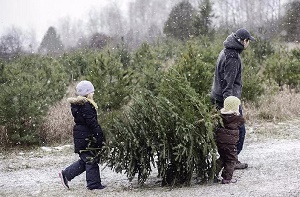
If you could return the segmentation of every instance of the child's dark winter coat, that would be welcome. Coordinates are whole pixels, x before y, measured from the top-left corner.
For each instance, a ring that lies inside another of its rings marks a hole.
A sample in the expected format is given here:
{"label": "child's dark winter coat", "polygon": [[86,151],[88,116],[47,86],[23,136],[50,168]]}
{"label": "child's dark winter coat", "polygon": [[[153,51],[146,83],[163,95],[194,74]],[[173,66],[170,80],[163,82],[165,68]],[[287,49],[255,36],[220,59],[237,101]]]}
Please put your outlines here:
{"label": "child's dark winter coat", "polygon": [[84,150],[88,147],[88,143],[91,142],[93,137],[96,139],[96,143],[92,144],[91,143],[89,148],[100,148],[102,147],[103,135],[102,130],[99,124],[98,123],[96,110],[92,103],[88,101],[88,98],[79,96],[75,98],[69,98],[68,100],[71,104],[71,109],[75,124],[73,128],[74,146],[75,150],[74,148],[75,153],[79,153],[81,151],[79,150]]}

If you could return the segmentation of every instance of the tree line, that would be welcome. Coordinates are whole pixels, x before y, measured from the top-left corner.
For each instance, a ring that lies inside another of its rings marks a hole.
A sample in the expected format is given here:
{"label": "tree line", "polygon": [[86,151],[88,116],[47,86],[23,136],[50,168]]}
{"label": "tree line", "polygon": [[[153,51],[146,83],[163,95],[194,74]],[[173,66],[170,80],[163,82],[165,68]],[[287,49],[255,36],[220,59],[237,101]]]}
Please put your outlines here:
{"label": "tree line", "polygon": [[[133,1],[128,4],[128,14],[125,16],[117,2],[112,2],[102,10],[92,9],[88,14],[87,22],[79,21],[75,21],[67,17],[60,20],[57,26],[50,26],[39,44],[35,39],[34,32],[27,34],[23,33],[21,29],[13,27],[0,37],[0,57],[7,59],[12,58],[21,53],[59,53],[80,48],[101,48],[109,42],[116,44],[122,37],[131,49],[138,47],[144,41],[151,43],[166,37],[180,35],[183,39],[190,36],[207,35],[213,35],[214,32],[228,32],[240,27],[244,27],[251,30],[267,39],[272,39],[279,38],[289,42],[297,41],[299,33],[297,26],[299,18],[298,10],[300,6],[298,1],[289,0],[253,1],[240,0],[236,1],[231,0],[221,1],[202,0],[200,1],[193,0],[175,1],[168,0],[162,3],[158,0],[150,1]],[[173,25],[168,25],[173,22]]]}

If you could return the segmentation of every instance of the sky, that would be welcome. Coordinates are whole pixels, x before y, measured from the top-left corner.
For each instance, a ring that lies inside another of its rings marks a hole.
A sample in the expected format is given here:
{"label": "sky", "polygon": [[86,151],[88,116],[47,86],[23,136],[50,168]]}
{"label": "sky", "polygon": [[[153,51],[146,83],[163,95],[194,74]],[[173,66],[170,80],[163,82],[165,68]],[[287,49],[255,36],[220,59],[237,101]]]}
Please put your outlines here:
{"label": "sky", "polygon": [[130,0],[123,0],[118,2],[117,0],[51,0],[0,0],[0,35],[4,34],[13,26],[20,29],[25,32],[29,32],[36,31],[36,39],[40,41],[50,26],[55,26],[58,24],[59,20],[66,17],[70,17],[72,19],[80,19],[84,21],[88,18],[88,14],[91,9],[100,9],[112,1],[119,3],[121,7],[125,7],[125,3]]}
{"label": "sky", "polygon": [[[100,10],[112,2],[115,3],[126,13],[128,7],[128,3],[135,0],[0,0],[0,36],[6,34],[13,27],[19,28],[23,33],[31,34],[35,33],[35,39],[39,44],[50,26],[57,27],[59,25],[59,21],[65,18],[69,17],[72,21],[76,21],[79,19],[84,22],[88,21],[88,16],[89,12],[93,9]],[[285,2],[288,0],[283,0],[280,2]]]}

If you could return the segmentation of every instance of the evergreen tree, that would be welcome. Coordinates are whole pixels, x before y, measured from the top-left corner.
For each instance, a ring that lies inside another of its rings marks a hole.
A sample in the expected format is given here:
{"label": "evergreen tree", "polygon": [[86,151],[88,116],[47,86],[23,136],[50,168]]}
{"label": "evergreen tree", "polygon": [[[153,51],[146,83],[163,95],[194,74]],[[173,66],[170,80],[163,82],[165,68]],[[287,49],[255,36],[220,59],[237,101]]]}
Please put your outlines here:
{"label": "evergreen tree", "polygon": [[123,65],[124,69],[128,68],[130,65],[131,55],[128,49],[128,47],[126,43],[125,42],[124,37],[121,37],[121,43],[117,45],[118,54],[120,57],[120,59]]}
{"label": "evergreen tree", "polygon": [[204,182],[211,180],[214,175],[216,152],[216,148],[214,140],[213,128],[214,122],[210,105],[198,95],[190,85],[186,78],[174,70],[172,70],[164,76],[162,82],[159,87],[159,94],[156,96],[148,91],[142,93],[134,98],[130,108],[124,112],[123,116],[116,117],[113,122],[107,130],[110,134],[104,149],[107,154],[104,158],[110,167],[117,172],[125,171],[131,181],[137,174],[138,182],[142,184],[146,181],[150,174],[153,166],[158,168],[158,174],[163,180],[162,185],[190,185],[194,172],[200,180]]}
{"label": "evergreen tree", "polygon": [[210,0],[205,0],[201,3],[199,3],[199,10],[197,14],[195,16],[193,23],[195,30],[195,36],[201,36],[199,35],[209,36],[211,37],[214,33],[214,31],[212,27],[212,21],[215,15],[212,12],[212,5]]}
{"label": "evergreen tree", "polygon": [[[273,54],[274,54],[275,51],[274,46],[272,41],[267,38],[260,36],[256,35],[258,36],[255,36],[256,41],[251,43],[251,48],[254,52],[254,58],[258,60],[258,64],[260,64],[266,59]],[[264,30],[260,29],[260,35],[266,35],[267,32]],[[247,51],[246,52],[247,54]]]}
{"label": "evergreen tree", "polygon": [[39,129],[38,129],[43,117],[47,112],[49,106],[59,99],[61,99],[65,93],[67,85],[65,81],[66,77],[61,65],[56,61],[49,57],[40,58],[37,56],[28,56],[20,59],[9,64],[4,67],[3,74],[4,78],[1,79],[0,88],[1,88],[0,101],[1,108],[0,113],[0,119],[1,125],[6,127],[9,143],[13,145],[18,144],[27,145],[40,143]]}
{"label": "evergreen tree", "polygon": [[242,57],[244,65],[243,68],[242,73],[243,83],[242,100],[245,100],[249,102],[257,102],[262,94],[263,94],[265,90],[264,86],[265,78],[262,74],[262,67],[260,62],[259,64],[259,58],[254,58],[256,53],[254,50],[246,50],[242,53]]}
{"label": "evergreen tree", "polygon": [[69,80],[70,82],[72,81],[79,80],[82,76],[86,75],[87,70],[88,66],[88,61],[89,53],[85,51],[77,51],[79,52],[69,53],[65,53],[60,60],[61,62],[64,66],[66,72],[69,76]]}
{"label": "evergreen tree", "polygon": [[187,1],[183,1],[178,4],[172,9],[168,19],[165,24],[164,27],[163,31],[168,37],[172,37],[181,40],[185,40],[189,38],[190,36],[194,35],[193,20],[193,16],[195,12],[195,11],[191,4]]}
{"label": "evergreen tree", "polygon": [[287,73],[288,78],[287,81],[287,85],[288,85],[290,89],[295,89],[295,90],[298,94],[300,91],[300,55],[300,50],[298,49],[294,49],[293,51],[292,49],[292,54],[293,54],[291,58],[289,70],[288,68]]}
{"label": "evergreen tree", "polygon": [[203,38],[199,40],[193,39],[188,42],[186,48],[182,51],[181,55],[175,65],[175,69],[183,75],[185,75],[193,88],[195,89],[198,94],[203,95],[209,94],[213,77],[215,65],[215,61],[217,58],[217,54],[214,52],[215,48],[211,43],[211,41]]}
{"label": "evergreen tree", "polygon": [[86,76],[88,80],[92,81],[95,86],[96,91],[95,99],[98,104],[103,111],[119,110],[123,105],[127,103],[130,98],[131,91],[132,85],[131,87],[132,73],[129,69],[124,69],[123,65],[120,60],[120,57],[116,54],[108,51],[98,54],[94,53],[89,59],[89,67],[87,71],[88,74]]}
{"label": "evergreen tree", "polygon": [[299,90],[300,80],[300,66],[299,64],[300,54],[299,50],[294,49],[296,50],[289,51],[286,46],[281,46],[281,48],[274,53],[271,57],[266,60],[266,66],[264,70],[264,74],[265,76],[270,82],[274,81],[277,83],[281,90],[283,90],[284,85],[289,85],[287,86],[291,89],[295,88],[297,92]]}
{"label": "evergreen tree", "polygon": [[160,61],[158,61],[150,45],[146,43],[143,43],[134,55],[131,67],[134,69],[135,77],[137,80],[135,88],[136,91],[147,90],[151,90],[149,91],[155,92],[159,81],[160,81],[162,68]]}
{"label": "evergreen tree", "polygon": [[300,29],[299,25],[300,19],[300,14],[299,9],[300,11],[300,2],[295,0],[290,3],[287,4],[286,9],[286,13],[283,18],[283,30],[286,31],[286,35],[285,37],[286,41],[290,42],[294,41],[298,41],[300,38]]}
{"label": "evergreen tree", "polygon": [[49,27],[46,33],[43,38],[39,48],[38,51],[43,54],[53,54],[60,53],[63,51],[64,47],[61,40],[59,35],[57,35],[55,28],[51,26],[52,27]]}

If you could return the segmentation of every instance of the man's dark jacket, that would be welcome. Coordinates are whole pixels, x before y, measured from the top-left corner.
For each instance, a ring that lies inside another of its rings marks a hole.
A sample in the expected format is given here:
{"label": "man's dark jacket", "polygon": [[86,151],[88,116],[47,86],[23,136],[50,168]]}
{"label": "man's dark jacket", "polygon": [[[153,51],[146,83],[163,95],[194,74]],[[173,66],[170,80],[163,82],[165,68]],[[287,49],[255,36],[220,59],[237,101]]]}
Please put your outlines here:
{"label": "man's dark jacket", "polygon": [[211,97],[215,100],[222,102],[229,96],[235,96],[241,99],[242,87],[242,64],[240,54],[243,51],[244,47],[237,39],[234,34],[230,34],[224,42],[224,49],[220,53],[216,65],[214,79],[212,88],[211,93]]}

